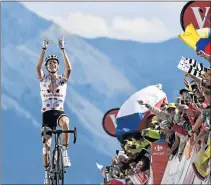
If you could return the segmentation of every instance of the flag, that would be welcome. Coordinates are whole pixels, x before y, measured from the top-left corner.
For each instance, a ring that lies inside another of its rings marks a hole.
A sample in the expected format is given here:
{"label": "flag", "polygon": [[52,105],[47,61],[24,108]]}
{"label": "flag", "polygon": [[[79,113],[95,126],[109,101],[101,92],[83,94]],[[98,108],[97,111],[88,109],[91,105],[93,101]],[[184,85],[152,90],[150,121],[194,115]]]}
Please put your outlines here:
{"label": "flag", "polygon": [[184,33],[180,34],[179,33],[179,38],[184,42],[190,47],[195,50],[196,50],[196,43],[199,41],[200,37],[196,31],[193,25],[194,24],[191,24],[187,26]]}
{"label": "flag", "polygon": [[184,42],[190,47],[196,51],[198,51],[197,52],[201,50],[210,55],[211,53],[211,35],[210,28],[205,28],[196,30],[193,25],[194,24],[189,24],[186,28],[184,33],[179,34],[179,38]]}
{"label": "flag", "polygon": [[116,120],[117,127],[116,128],[116,134],[119,140],[121,140],[121,136],[126,133],[130,133],[138,131],[140,131],[140,128],[144,128],[143,127],[149,117],[154,115],[152,112],[147,109],[144,105],[140,105],[137,101],[142,100],[146,103],[148,103],[152,106],[155,106],[159,108],[162,103],[166,103],[167,101],[167,97],[165,93],[159,88],[156,85],[152,85],[142,89],[131,96],[121,107],[117,115]]}
{"label": "flag", "polygon": [[200,37],[201,38],[211,38],[211,29],[209,28],[199,28],[201,29],[197,29],[196,31]]}
{"label": "flag", "polygon": [[184,83],[187,88],[189,87],[189,81],[184,78]]}
{"label": "flag", "polygon": [[201,51],[201,50],[210,55],[211,55],[211,38],[203,38],[199,39],[200,40],[196,43],[196,47],[197,49],[196,50],[197,52]]}
{"label": "flag", "polygon": [[100,171],[101,175],[105,176],[104,175],[104,166],[96,162],[97,167]]}

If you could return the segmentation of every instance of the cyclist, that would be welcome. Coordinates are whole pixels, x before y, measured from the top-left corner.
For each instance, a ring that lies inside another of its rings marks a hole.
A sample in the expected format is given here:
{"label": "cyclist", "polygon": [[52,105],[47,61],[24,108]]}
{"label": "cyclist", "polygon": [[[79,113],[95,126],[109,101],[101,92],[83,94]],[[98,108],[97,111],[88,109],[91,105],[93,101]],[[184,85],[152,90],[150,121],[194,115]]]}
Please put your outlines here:
{"label": "cyclist", "polygon": [[[42,116],[42,126],[41,135],[43,140],[43,127],[45,126],[55,131],[56,126],[60,126],[64,130],[69,130],[69,120],[68,116],[64,113],[64,103],[66,94],[67,84],[72,68],[69,60],[64,48],[64,38],[58,41],[59,46],[61,50],[64,59],[65,69],[64,73],[61,75],[57,74],[59,67],[59,58],[55,55],[49,55],[45,60],[45,66],[48,72],[49,73],[45,74],[42,69],[42,65],[44,57],[45,52],[48,46],[49,42],[46,38],[43,43],[42,51],[37,63],[37,74],[40,81],[40,92],[42,103],[42,110],[41,108]],[[43,161],[45,169],[45,175],[44,184],[49,184],[49,179],[47,175],[47,170],[50,165],[50,156],[51,138],[52,134],[47,135],[46,141],[43,145]],[[63,162],[65,169],[71,166],[70,160],[68,156],[67,152],[69,141],[69,134],[62,134],[62,142],[64,151],[63,156]]]}

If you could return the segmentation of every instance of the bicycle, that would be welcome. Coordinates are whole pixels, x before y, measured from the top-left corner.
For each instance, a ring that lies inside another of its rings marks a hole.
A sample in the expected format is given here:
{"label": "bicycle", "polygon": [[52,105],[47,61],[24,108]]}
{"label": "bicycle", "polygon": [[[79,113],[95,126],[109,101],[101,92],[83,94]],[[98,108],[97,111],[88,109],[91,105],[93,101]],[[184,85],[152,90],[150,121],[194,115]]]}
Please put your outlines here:
{"label": "bicycle", "polygon": [[[61,130],[51,130],[50,128],[46,127],[44,127],[44,132],[43,130],[44,136],[43,143],[45,143],[47,134],[54,134],[55,136],[55,145],[52,154],[52,160],[50,160],[50,164],[47,170],[48,176],[50,180],[50,184],[55,185],[64,185],[64,173],[66,173],[65,169],[64,171],[63,160],[63,150],[60,139],[60,135],[63,133],[74,133],[74,138],[73,142],[75,145],[77,137],[77,131],[75,126],[74,129],[75,130],[69,130],[65,131]],[[61,180],[61,184],[60,182]]]}

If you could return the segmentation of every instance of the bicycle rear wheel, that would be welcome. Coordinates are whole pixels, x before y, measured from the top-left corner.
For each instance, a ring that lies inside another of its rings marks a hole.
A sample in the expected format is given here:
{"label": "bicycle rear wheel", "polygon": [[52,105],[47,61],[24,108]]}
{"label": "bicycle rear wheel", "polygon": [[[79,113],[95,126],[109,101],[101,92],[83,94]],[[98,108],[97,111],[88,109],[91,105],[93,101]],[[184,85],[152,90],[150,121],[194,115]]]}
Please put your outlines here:
{"label": "bicycle rear wheel", "polygon": [[64,185],[64,170],[63,159],[63,155],[62,148],[61,148],[56,151],[58,152],[57,155],[58,153],[57,157],[56,172],[56,185]]}
{"label": "bicycle rear wheel", "polygon": [[58,155],[57,150],[56,148],[55,148],[52,153],[51,166],[52,164],[51,169],[51,173],[50,184],[52,185],[56,185],[56,163],[55,163],[57,159],[57,153]]}

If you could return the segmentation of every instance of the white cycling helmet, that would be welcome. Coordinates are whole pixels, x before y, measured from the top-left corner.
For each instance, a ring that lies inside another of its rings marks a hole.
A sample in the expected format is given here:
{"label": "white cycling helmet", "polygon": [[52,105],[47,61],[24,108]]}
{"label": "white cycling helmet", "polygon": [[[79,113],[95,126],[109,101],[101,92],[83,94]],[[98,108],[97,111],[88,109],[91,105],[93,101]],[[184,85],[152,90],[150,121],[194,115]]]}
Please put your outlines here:
{"label": "white cycling helmet", "polygon": [[57,60],[57,61],[59,65],[59,60],[57,56],[55,55],[48,55],[45,60],[45,66],[46,66],[48,61],[51,60]]}

